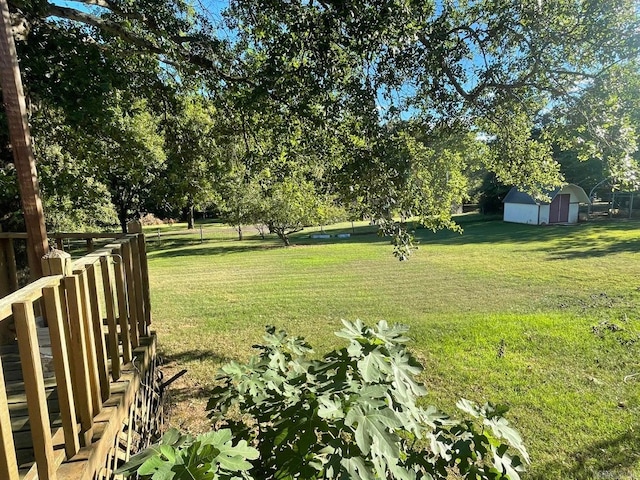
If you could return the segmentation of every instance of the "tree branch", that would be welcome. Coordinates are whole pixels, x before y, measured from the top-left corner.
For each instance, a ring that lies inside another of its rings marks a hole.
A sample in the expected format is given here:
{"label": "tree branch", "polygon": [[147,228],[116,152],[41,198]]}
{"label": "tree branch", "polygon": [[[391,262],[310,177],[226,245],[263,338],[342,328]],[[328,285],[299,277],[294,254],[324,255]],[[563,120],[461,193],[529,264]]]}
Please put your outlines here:
{"label": "tree branch", "polygon": [[101,7],[106,8],[111,10],[115,10],[116,9],[116,5],[114,3],[107,0],[71,0],[74,1],[88,5],[92,5]]}
{"label": "tree branch", "polygon": [[[194,40],[202,40],[202,38],[191,36],[180,36],[169,39],[174,42],[176,48],[172,52],[170,49],[161,47],[154,42],[128,31],[116,22],[74,9],[57,5],[48,4],[47,15],[74,21],[93,26],[120,38],[126,42],[136,46],[150,53],[178,57],[173,60],[184,61],[199,68],[215,72],[222,80],[233,83],[244,83],[255,86],[248,78],[235,76],[227,73],[222,70],[215,60],[202,55],[191,52],[185,45]],[[87,0],[81,3],[95,2],[108,3],[103,0]],[[165,60],[165,63],[172,64],[172,60]]]}
{"label": "tree branch", "polygon": [[139,37],[127,31],[115,22],[92,15],[81,11],[66,7],[50,4],[48,6],[47,15],[55,17],[62,18],[90,25],[116,36],[132,44],[140,47],[152,53],[159,54],[165,53],[162,49],[152,42],[148,40]]}

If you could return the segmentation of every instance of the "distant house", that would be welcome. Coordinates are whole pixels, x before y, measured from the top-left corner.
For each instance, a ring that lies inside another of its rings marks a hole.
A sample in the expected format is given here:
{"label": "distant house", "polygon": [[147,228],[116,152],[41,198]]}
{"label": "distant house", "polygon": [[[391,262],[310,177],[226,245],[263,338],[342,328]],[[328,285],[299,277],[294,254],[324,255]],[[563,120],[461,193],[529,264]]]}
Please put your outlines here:
{"label": "distant house", "polygon": [[538,225],[572,223],[578,223],[578,216],[579,204],[590,204],[590,199],[582,188],[574,184],[568,184],[555,190],[545,193],[551,200],[550,202],[539,200],[526,193],[519,191],[516,187],[512,188],[504,199],[504,222],[511,222]]}

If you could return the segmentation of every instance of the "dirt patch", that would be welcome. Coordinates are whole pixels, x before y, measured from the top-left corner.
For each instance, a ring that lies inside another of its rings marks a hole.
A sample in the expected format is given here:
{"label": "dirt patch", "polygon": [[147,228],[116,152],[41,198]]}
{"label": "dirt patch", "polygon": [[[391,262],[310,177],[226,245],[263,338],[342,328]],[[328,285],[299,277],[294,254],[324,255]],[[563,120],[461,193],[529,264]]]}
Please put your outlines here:
{"label": "dirt patch", "polygon": [[174,362],[161,367],[165,383],[174,377],[179,376],[169,384],[165,391],[164,407],[165,413],[165,430],[173,427],[178,429],[182,432],[197,435],[211,430],[211,424],[206,415],[206,407],[210,394],[210,388],[191,378],[188,374],[177,376],[184,370]]}

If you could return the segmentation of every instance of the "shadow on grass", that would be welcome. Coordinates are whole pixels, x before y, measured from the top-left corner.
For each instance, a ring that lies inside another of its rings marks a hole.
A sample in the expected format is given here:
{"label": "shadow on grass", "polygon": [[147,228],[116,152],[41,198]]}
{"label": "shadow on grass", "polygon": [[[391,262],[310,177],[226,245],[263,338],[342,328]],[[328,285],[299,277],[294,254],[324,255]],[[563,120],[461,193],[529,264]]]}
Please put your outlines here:
{"label": "shadow on grass", "polygon": [[423,244],[430,244],[437,245],[442,244],[453,245],[511,243],[526,243],[534,241],[545,241],[564,237],[569,233],[582,228],[583,224],[568,226],[541,226],[507,223],[500,221],[489,221],[485,222],[463,223],[459,225],[464,229],[462,234],[448,230],[444,230],[433,233],[429,230],[421,228],[416,229],[416,237]]}
{"label": "shadow on grass", "polygon": [[[462,245],[507,243],[516,244],[525,244],[533,242],[556,242],[550,246],[546,245],[540,248],[549,254],[549,260],[580,258],[599,257],[614,253],[640,251],[640,238],[632,240],[609,240],[589,237],[595,237],[612,232],[636,229],[640,230],[640,221],[635,220],[591,222],[572,225],[559,225],[537,226],[503,222],[499,217],[475,214],[458,217],[456,221],[465,231],[461,234],[447,230],[435,232],[409,223],[409,228],[415,231],[415,235],[418,245]],[[258,237],[250,237],[242,241],[234,240],[205,239],[202,243],[195,237],[178,237],[165,238],[160,242],[155,242],[151,236],[147,243],[148,252],[151,258],[166,258],[203,255],[224,255],[254,251],[284,248],[282,242],[273,234],[263,240]],[[292,246],[334,244],[389,243],[390,238],[377,235],[377,227],[373,225],[360,225],[353,228],[349,227],[324,229],[331,237],[327,239],[314,239],[309,236],[319,232],[315,229],[299,232],[290,236]],[[350,234],[350,238],[336,238],[341,232]]]}
{"label": "shadow on grass", "polygon": [[640,239],[628,240],[622,240],[605,244],[601,241],[594,240],[574,239],[570,239],[563,243],[561,248],[546,249],[550,254],[550,260],[557,260],[602,257],[612,254],[619,253],[635,253],[640,251]]}
{"label": "shadow on grass", "polygon": [[178,353],[170,355],[161,354],[163,365],[168,366],[181,366],[185,364],[185,362],[206,361],[217,363],[226,363],[231,361],[234,359],[224,355],[220,355],[214,351],[202,349],[194,349],[192,350],[182,351]]}
{"label": "shadow on grass", "polygon": [[[189,415],[183,411],[195,401],[207,401],[212,393],[213,386],[195,381],[189,377],[189,365],[195,362],[207,362],[221,364],[229,363],[233,358],[210,350],[200,349],[192,349],[169,355],[161,354],[162,361],[163,385],[166,389],[166,401],[172,411],[171,415],[175,415],[179,422],[187,421]],[[202,414],[196,423],[207,423],[206,419]]]}
{"label": "shadow on grass", "polygon": [[[172,258],[186,256],[213,255],[225,255],[252,251],[269,250],[279,248],[283,248],[281,244],[266,241],[260,243],[250,240],[244,240],[235,244],[226,243],[222,245],[211,242],[207,242],[201,243],[197,242],[174,242],[170,245],[165,244],[156,249],[149,249],[149,258]],[[200,246],[194,249],[194,245]]]}
{"label": "shadow on grass", "polygon": [[537,470],[541,472],[535,475],[527,475],[526,478],[533,480],[548,480],[551,473],[556,478],[563,478],[575,480],[601,480],[609,479],[630,480],[639,478],[632,472],[640,467],[640,424],[630,428],[628,432],[613,439],[596,442],[584,449],[575,452],[571,455],[571,459],[576,465],[571,467],[559,462],[552,462],[538,467]]}
{"label": "shadow on grass", "polygon": [[[208,400],[212,395],[213,391],[213,387],[207,386],[189,386],[185,387],[171,387],[168,392],[167,402],[172,405],[176,405],[199,400]],[[201,419],[201,421],[206,421],[206,417]],[[202,415],[199,411],[198,415]]]}
{"label": "shadow on grass", "polygon": [[[170,238],[163,238],[161,242],[157,242],[152,236],[147,241],[147,252],[150,258],[170,258],[186,256],[211,255],[224,255],[254,251],[260,251],[285,248],[281,240],[274,235],[270,235],[264,240],[257,237],[247,238],[241,241],[236,239],[230,240],[216,240],[206,239],[201,243],[199,239],[174,237]],[[353,229],[349,228],[339,229],[325,229],[332,237],[328,239],[316,239],[310,238],[311,234],[320,232],[302,230],[290,236],[292,247],[298,246],[340,243],[388,243],[390,239],[377,236],[375,226],[358,226]],[[350,238],[336,238],[338,233],[350,233]]]}
{"label": "shadow on grass", "polygon": [[640,222],[635,220],[631,221],[613,221],[593,222],[570,225],[555,225],[541,226],[507,223],[497,220],[487,221],[474,220],[460,223],[464,230],[463,234],[449,231],[440,231],[435,233],[422,229],[416,230],[416,237],[421,245],[437,245],[496,244],[500,243],[523,244],[534,242],[542,242],[559,241],[555,245],[545,246],[542,250],[550,253],[550,260],[559,259],[584,258],[604,256],[612,253],[635,252],[640,250],[640,238],[631,240],[626,239],[610,240],[599,238],[588,238],[588,236],[596,237],[613,232],[622,232],[636,229],[640,230]]}

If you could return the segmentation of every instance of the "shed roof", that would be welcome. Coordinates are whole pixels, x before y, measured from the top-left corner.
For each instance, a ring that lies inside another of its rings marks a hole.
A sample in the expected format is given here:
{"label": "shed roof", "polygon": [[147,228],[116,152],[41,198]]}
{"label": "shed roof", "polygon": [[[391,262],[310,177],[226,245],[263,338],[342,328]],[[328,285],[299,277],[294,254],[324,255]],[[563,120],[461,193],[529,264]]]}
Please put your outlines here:
{"label": "shed roof", "polygon": [[[519,190],[514,186],[505,197],[502,203],[513,203],[520,204],[541,205],[548,204],[551,202],[537,199],[526,193]],[[573,193],[578,199],[578,203],[590,203],[590,199],[584,190],[580,186],[573,184],[567,184],[552,190],[544,191],[544,194],[548,196],[552,201],[555,196],[561,193]]]}

